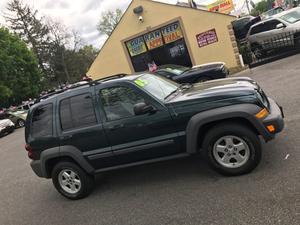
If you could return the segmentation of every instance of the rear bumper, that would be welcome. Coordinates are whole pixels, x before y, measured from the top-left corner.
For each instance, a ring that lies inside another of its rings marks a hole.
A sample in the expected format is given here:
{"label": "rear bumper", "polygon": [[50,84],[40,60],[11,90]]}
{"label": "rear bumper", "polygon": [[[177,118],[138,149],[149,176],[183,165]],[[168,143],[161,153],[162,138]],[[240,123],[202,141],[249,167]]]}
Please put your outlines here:
{"label": "rear bumper", "polygon": [[[269,134],[267,138],[264,138],[268,140],[269,140],[274,138],[276,133],[278,133],[282,131],[284,127],[284,115],[282,107],[277,104],[273,99],[269,98],[268,98],[270,105],[269,111],[269,115],[265,118],[262,121],[263,124],[268,133]],[[267,128],[267,127],[271,125],[275,128],[274,132],[269,132]]]}
{"label": "rear bumper", "polygon": [[33,160],[35,161],[31,161],[30,165],[35,174],[40,177],[44,177],[42,170],[41,161],[39,160]]}

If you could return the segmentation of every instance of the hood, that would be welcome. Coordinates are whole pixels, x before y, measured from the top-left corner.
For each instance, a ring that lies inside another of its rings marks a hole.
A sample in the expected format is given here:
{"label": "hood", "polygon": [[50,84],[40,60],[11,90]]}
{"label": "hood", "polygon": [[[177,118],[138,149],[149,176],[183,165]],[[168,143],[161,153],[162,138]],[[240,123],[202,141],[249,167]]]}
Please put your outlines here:
{"label": "hood", "polygon": [[169,103],[182,102],[193,100],[197,100],[197,101],[201,100],[201,102],[221,100],[223,99],[232,98],[243,96],[253,95],[256,91],[258,89],[258,85],[251,79],[246,77],[240,77],[238,78],[230,78],[214,80],[200,83],[196,83],[190,88],[181,92],[176,96],[172,98],[168,101]]}

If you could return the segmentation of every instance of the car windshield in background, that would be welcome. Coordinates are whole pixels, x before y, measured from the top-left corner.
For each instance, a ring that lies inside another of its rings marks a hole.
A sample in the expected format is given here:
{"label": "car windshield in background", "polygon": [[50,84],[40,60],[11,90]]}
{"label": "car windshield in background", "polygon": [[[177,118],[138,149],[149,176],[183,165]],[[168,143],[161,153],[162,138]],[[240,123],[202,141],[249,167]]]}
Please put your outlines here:
{"label": "car windshield in background", "polygon": [[168,71],[174,74],[179,75],[180,75],[186,71],[190,69],[190,68],[182,66],[176,65],[164,65],[166,66],[159,67],[159,69],[163,69]]}
{"label": "car windshield in background", "polygon": [[293,11],[286,14],[280,17],[280,18],[289,23],[293,23],[292,24],[298,21],[300,21],[300,11],[299,9],[294,11]]}
{"label": "car windshield in background", "polygon": [[179,84],[159,76],[155,76],[150,74],[145,74],[134,80],[135,84],[149,93],[160,100],[164,100],[166,96],[167,96],[172,92],[176,90],[179,86]]}

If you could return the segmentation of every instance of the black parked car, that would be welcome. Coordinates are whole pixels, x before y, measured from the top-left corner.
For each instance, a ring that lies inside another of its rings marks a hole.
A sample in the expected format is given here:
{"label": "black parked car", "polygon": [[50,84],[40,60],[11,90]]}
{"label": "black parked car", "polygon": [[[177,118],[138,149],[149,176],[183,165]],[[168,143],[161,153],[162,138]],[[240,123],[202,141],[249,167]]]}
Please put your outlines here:
{"label": "black parked car", "polygon": [[257,166],[261,158],[262,150],[259,135],[267,141],[274,138],[276,133],[280,132],[284,126],[282,110],[275,101],[267,97],[259,86],[252,80],[248,78],[235,78],[215,80],[202,83],[181,85],[160,76],[154,76],[150,73],[132,76],[119,75],[88,83],[79,87],[59,93],[55,93],[31,107],[26,122],[25,137],[28,156],[32,159],[31,166],[34,172],[40,177],[51,178],[57,190],[64,196],[71,199],[78,199],[87,196],[92,190],[95,174],[105,171],[183,157],[191,156],[201,153],[213,168],[225,175],[238,175],[248,173]]}
{"label": "black parked car", "polygon": [[226,68],[225,63],[220,62],[216,62],[214,63],[210,63],[197,66],[191,68],[178,65],[169,64],[158,67],[158,68],[155,72],[155,74],[157,74],[172,80],[178,83],[194,83],[201,82],[209,80],[224,78],[226,78],[229,73],[228,69]]}

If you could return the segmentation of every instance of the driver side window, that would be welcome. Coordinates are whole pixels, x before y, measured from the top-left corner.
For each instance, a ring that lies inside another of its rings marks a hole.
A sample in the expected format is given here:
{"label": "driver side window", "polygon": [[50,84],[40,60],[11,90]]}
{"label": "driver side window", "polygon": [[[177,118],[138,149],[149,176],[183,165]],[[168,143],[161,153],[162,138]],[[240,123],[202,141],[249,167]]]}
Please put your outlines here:
{"label": "driver side window", "polygon": [[111,121],[125,118],[135,116],[134,109],[134,105],[138,103],[145,103],[145,102],[144,98],[131,88],[123,86],[116,86],[118,87],[113,87],[107,88],[100,90],[100,96],[101,102],[103,106],[104,111],[108,120]]}

